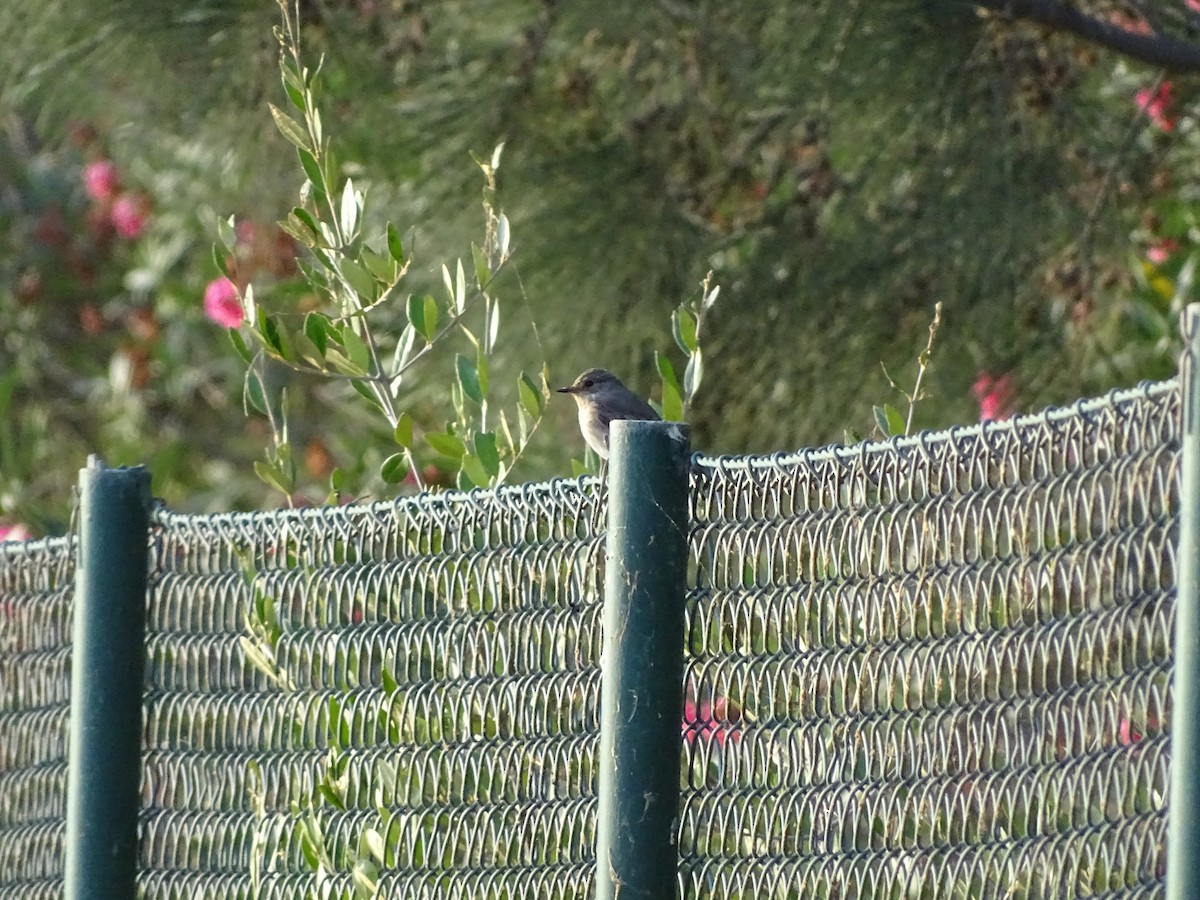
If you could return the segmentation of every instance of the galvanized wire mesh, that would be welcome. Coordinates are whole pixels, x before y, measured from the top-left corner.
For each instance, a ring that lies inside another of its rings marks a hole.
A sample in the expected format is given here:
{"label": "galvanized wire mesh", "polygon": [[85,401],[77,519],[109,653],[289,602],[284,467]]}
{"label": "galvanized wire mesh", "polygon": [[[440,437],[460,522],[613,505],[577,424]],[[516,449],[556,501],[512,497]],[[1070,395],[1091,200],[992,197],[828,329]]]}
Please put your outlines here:
{"label": "galvanized wire mesh", "polygon": [[57,539],[28,543],[0,542],[0,897],[40,898],[61,896],[65,827],[70,648],[74,565],[71,541]]}
{"label": "galvanized wire mesh", "polygon": [[681,830],[685,897],[1051,898],[1159,896],[1164,875],[1174,561],[1178,527],[1178,393],[1158,384],[1034,418],[855,448],[767,458],[705,460],[693,476],[695,584],[689,600],[685,793]]}
{"label": "galvanized wire mesh", "polygon": [[[693,530],[682,755],[681,878],[685,898],[1152,897],[1163,890],[1175,542],[1178,528],[1178,388],[1172,383],[1141,388],[1038,417],[857,448],[755,458],[697,458],[692,473]],[[140,883],[147,898],[351,896],[357,881],[391,898],[583,898],[593,894],[600,664],[601,515],[593,482],[563,482],[336,509],[206,517],[157,515],[151,551]],[[61,895],[70,574],[66,545],[0,548],[0,898]]]}
{"label": "galvanized wire mesh", "polygon": [[146,739],[143,881],[148,897],[250,896],[289,898],[315,893],[320,880],[337,895],[352,895],[354,879],[376,882],[385,897],[585,896],[592,872],[599,692],[599,581],[593,491],[574,481],[495,492],[292,513],[195,518],[163,515],[153,550]]}

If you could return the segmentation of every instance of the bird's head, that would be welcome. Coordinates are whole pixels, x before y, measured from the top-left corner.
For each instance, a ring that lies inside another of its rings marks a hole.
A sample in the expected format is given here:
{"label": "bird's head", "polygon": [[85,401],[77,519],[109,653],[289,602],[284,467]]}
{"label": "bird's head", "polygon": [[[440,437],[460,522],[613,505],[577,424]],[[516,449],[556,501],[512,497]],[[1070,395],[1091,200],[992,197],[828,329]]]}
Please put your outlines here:
{"label": "bird's head", "polygon": [[592,368],[583,372],[568,386],[558,388],[557,392],[570,394],[575,396],[577,400],[583,398],[593,398],[615,390],[625,390],[624,385],[616,376],[602,368]]}

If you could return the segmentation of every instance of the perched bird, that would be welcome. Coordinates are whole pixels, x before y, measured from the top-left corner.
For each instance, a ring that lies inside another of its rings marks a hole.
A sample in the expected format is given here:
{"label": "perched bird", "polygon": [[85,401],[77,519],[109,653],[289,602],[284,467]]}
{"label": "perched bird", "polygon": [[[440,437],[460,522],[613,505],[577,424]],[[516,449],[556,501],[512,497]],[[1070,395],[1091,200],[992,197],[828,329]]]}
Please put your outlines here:
{"label": "perched bird", "polygon": [[587,444],[605,461],[609,455],[609,423],[614,420],[661,420],[660,415],[647,403],[627,388],[616,376],[601,368],[592,368],[580,374],[570,386],[559,388],[557,392],[571,394],[577,404],[581,432]]}

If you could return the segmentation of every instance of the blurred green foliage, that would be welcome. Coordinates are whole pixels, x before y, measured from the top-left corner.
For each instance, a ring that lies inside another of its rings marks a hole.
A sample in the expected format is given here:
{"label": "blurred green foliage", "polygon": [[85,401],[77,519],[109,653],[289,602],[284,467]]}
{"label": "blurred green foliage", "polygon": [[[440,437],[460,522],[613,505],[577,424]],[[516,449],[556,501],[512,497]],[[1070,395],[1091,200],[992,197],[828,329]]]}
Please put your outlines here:
{"label": "blurred green foliage", "polygon": [[[983,372],[1015,386],[1014,407],[1027,410],[1174,371],[1174,313],[1192,296],[1193,200],[1200,175],[1193,82],[1136,65],[1075,38],[980,13],[966,0],[728,4],[669,0],[633,5],[309,0],[300,6],[305,56],[325,59],[322,110],[343,168],[367,194],[379,220],[398,222],[411,258],[410,293],[440,291],[442,262],[460,257],[480,228],[479,171],[468,155],[507,145],[495,197],[513,224],[514,256],[498,288],[513,298],[504,326],[536,326],[553,384],[600,364],[647,391],[655,373],[655,352],[672,346],[671,314],[710,270],[723,295],[705,323],[705,386],[690,411],[697,446],[716,451],[793,449],[872,429],[872,406],[897,399],[882,367],[902,386],[911,384],[936,301],[945,305],[914,428],[973,420],[980,411],[971,387]],[[304,311],[312,301],[272,228],[298,201],[295,150],[278,135],[266,103],[281,105],[274,5],[233,0],[165,4],[143,0],[54,0],[0,7],[0,28],[11,38],[0,61],[0,235],[0,411],[10,428],[0,447],[0,517],[60,530],[76,471],[88,451],[154,468],[156,491],[178,508],[260,506],[269,496],[250,468],[271,438],[265,419],[242,413],[240,361],[200,307],[205,285],[218,275],[210,251],[218,217],[232,213],[256,226],[239,247],[262,299]],[[373,475],[396,447],[390,428],[365,412],[353,390],[271,368],[266,378],[288,385],[300,498],[320,502],[334,466],[366,494],[395,490]],[[146,229],[133,239],[92,235],[82,167],[112,159],[126,188],[145,204]],[[578,447],[570,404],[553,402],[516,479],[564,473]],[[446,422],[454,370],[425,371],[407,396],[420,426]],[[501,343],[498,366],[537,371],[526,342]],[[48,215],[61,218],[66,243],[38,228]],[[72,269],[72,249],[90,261],[90,277]],[[1137,95],[1171,88],[1156,108]]]}

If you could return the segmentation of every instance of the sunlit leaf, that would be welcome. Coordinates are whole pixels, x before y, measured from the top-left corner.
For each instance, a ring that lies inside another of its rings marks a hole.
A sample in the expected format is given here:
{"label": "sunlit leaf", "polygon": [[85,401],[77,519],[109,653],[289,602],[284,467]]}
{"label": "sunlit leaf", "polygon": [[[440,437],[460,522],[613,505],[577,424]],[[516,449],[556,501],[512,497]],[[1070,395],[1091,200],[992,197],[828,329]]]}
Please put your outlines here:
{"label": "sunlit leaf", "polygon": [[671,421],[680,421],[683,417],[683,403],[679,384],[672,365],[666,355],[656,351],[655,357],[657,368],[660,374],[663,389],[662,394],[662,408],[661,413],[664,420]]}
{"label": "sunlit leaf", "polygon": [[217,222],[219,239],[227,250],[232,250],[237,241],[236,236],[235,217],[230,216],[226,218],[218,218]]}
{"label": "sunlit leaf", "polygon": [[508,255],[510,236],[510,230],[509,221],[503,213],[499,215],[497,223],[497,240],[500,257],[502,259],[506,259]]}
{"label": "sunlit leaf", "polygon": [[438,309],[437,304],[433,297],[427,295],[423,297],[412,295],[408,298],[407,309],[408,320],[416,331],[428,342],[432,342],[436,332]]}
{"label": "sunlit leaf", "polygon": [[353,290],[368,303],[372,302],[378,296],[379,286],[374,276],[361,264],[353,260],[342,260],[341,267],[343,275]]}
{"label": "sunlit leaf", "polygon": [[540,416],[544,407],[544,395],[535,381],[527,373],[522,372],[518,381],[518,388],[520,401],[523,407],[532,417],[536,418]]}
{"label": "sunlit leaf", "polygon": [[361,198],[354,189],[352,179],[348,178],[344,185],[341,199],[339,219],[344,239],[348,241],[352,239],[356,231],[361,207]]}
{"label": "sunlit leaf", "polygon": [[475,486],[484,487],[488,486],[492,479],[482,461],[472,453],[468,453],[459,461],[463,471]]}
{"label": "sunlit leaf", "polygon": [[246,363],[250,363],[253,357],[253,353],[247,345],[239,329],[234,328],[228,330],[230,340],[238,356]]}
{"label": "sunlit leaf", "polygon": [[498,475],[500,462],[497,447],[496,436],[494,432],[478,432],[474,438],[474,444],[475,454],[481,462],[487,474],[493,479]]}
{"label": "sunlit leaf", "polygon": [[427,432],[424,437],[427,443],[438,453],[453,459],[461,459],[466,450],[463,440],[456,435],[448,432]]}
{"label": "sunlit leaf", "polygon": [[379,253],[367,247],[363,247],[360,253],[360,260],[369,272],[380,282],[390,283],[397,277],[398,268],[395,262],[390,256]]}
{"label": "sunlit leaf", "polygon": [[481,387],[479,373],[474,362],[462,354],[456,354],[456,367],[459,383],[464,394],[478,404],[482,404],[484,395]]}
{"label": "sunlit leaf", "polygon": [[703,369],[701,348],[697,347],[687,362],[685,369],[683,387],[684,396],[689,403],[698,390],[701,382]]}
{"label": "sunlit leaf", "polygon": [[408,412],[404,412],[399,415],[394,431],[394,438],[397,444],[408,449],[412,448],[414,436],[414,424],[411,416]]}
{"label": "sunlit leaf", "polygon": [[383,481],[388,484],[400,483],[407,476],[409,469],[408,461],[405,453],[397,452],[387,457],[381,465],[380,470],[380,475]]}
{"label": "sunlit leaf", "polygon": [[677,344],[685,354],[692,354],[697,348],[697,322],[695,316],[688,310],[682,307],[675,310],[672,315],[673,334]]}
{"label": "sunlit leaf", "polygon": [[357,334],[352,325],[348,323],[341,330],[341,342],[351,362],[364,373],[371,371],[371,356],[369,348],[361,336]]}
{"label": "sunlit leaf", "polygon": [[299,149],[309,150],[309,137],[303,126],[290,116],[272,103],[268,103],[271,113],[277,127],[286,139]]}

